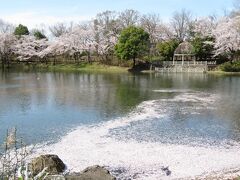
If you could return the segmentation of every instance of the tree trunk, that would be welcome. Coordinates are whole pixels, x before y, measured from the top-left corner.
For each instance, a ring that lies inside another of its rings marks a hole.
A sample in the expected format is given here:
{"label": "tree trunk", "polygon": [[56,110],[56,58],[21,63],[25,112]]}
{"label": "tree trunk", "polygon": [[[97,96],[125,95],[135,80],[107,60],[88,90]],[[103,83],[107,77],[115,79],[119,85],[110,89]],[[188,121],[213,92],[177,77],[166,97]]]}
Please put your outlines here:
{"label": "tree trunk", "polygon": [[230,50],[230,63],[232,64],[234,60],[234,56],[235,52],[236,51]]}
{"label": "tree trunk", "polygon": [[87,54],[88,63],[91,64],[90,51],[88,51]]}
{"label": "tree trunk", "polygon": [[234,54],[232,52],[230,58],[230,63],[232,64],[234,61]]}
{"label": "tree trunk", "polygon": [[10,68],[10,61],[8,57],[7,62],[7,68]]}
{"label": "tree trunk", "polygon": [[4,69],[4,58],[2,56],[1,58],[2,64],[1,62],[2,66],[2,69]]}
{"label": "tree trunk", "polygon": [[5,56],[5,63],[7,64],[7,68],[10,68],[10,61],[8,56],[9,55]]}
{"label": "tree trunk", "polygon": [[136,58],[134,56],[133,61],[133,67],[135,67],[136,63]]}

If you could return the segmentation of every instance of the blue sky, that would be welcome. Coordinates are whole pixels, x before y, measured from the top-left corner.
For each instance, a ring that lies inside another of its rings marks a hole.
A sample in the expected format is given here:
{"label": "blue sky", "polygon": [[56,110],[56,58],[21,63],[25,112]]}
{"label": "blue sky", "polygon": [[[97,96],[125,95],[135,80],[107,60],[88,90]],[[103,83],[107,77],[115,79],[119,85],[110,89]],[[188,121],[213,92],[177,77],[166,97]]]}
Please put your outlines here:
{"label": "blue sky", "polygon": [[233,4],[233,0],[0,0],[0,18],[11,22],[12,23],[17,24],[21,23],[27,25],[31,27],[35,27],[36,25],[43,24],[49,25],[58,22],[66,22],[70,21],[79,22],[79,21],[92,19],[97,13],[107,10],[112,10],[119,11],[127,9],[132,9],[137,10],[142,13],[155,13],[159,14],[162,19],[166,21],[170,18],[173,12],[183,9],[183,8],[191,11],[194,16],[203,16],[212,14],[221,15],[226,11],[232,9]]}

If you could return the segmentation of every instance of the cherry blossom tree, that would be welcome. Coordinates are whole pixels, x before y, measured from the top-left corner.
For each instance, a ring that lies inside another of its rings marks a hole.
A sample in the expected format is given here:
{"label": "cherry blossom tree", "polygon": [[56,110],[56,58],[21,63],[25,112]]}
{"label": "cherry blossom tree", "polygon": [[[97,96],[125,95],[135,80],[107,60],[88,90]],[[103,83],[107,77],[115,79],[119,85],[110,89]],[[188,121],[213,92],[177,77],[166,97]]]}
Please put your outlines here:
{"label": "cherry blossom tree", "polygon": [[158,41],[162,42],[163,41],[167,41],[172,40],[176,38],[174,34],[174,31],[171,25],[172,24],[166,23],[160,23],[162,24],[158,25],[157,30],[158,28],[157,33],[158,31]]}
{"label": "cherry blossom tree", "polygon": [[218,23],[216,28],[213,33],[216,40],[215,45],[215,56],[222,55],[227,55],[231,61],[235,58],[234,57],[239,50],[240,52],[240,16],[237,16],[233,18],[226,17],[222,18]]}
{"label": "cherry blossom tree", "polygon": [[95,45],[97,54],[101,56],[105,60],[107,61],[109,57],[109,55],[113,54],[115,44],[116,44],[118,37],[121,31],[121,28],[117,18],[117,13],[113,11],[106,11],[97,15],[94,21],[94,25],[95,43],[94,42]]}
{"label": "cherry blossom tree", "polygon": [[0,59],[2,62],[2,67],[4,67],[4,64],[8,64],[9,66],[10,60],[10,55],[11,57],[13,47],[16,42],[17,39],[16,38],[14,35],[7,33],[4,33],[0,34]]}
{"label": "cherry blossom tree", "polygon": [[[68,23],[57,23],[49,28],[54,38],[48,41],[41,31],[32,30],[32,32],[38,32],[28,35],[24,35],[20,37],[16,37],[11,33],[14,29],[12,25],[0,19],[0,57],[3,64],[9,61],[10,57],[22,61],[28,61],[41,59],[56,58],[75,58],[75,54],[90,58],[91,53],[95,55],[97,59],[107,61],[113,58],[114,54],[114,47],[116,46],[122,30],[127,27],[134,25],[142,28],[150,35],[151,47],[149,52],[149,56],[154,57],[157,53],[156,44],[160,43],[190,40],[201,60],[202,59],[212,56],[213,48],[215,48],[214,52],[215,56],[222,55],[227,55],[232,59],[240,50],[240,16],[236,14],[233,16],[227,16],[217,21],[215,18],[209,17],[200,18],[192,21],[191,15],[188,11],[184,10],[175,13],[169,23],[162,23],[158,15],[154,14],[141,15],[140,13],[134,10],[126,10],[122,12],[107,11],[97,14],[93,20],[88,22],[79,24]],[[33,34],[37,35],[34,38]]]}
{"label": "cherry blossom tree", "polygon": [[157,43],[161,38],[161,34],[160,30],[161,26],[161,22],[159,16],[160,15],[154,14],[146,14],[148,15],[143,15],[141,19],[141,25],[145,31],[149,33],[150,37],[151,44],[152,43]]}
{"label": "cherry blossom tree", "polygon": [[23,35],[25,36],[20,36],[22,37],[16,40],[15,43],[12,48],[12,52],[16,55],[17,60],[21,61],[36,60],[41,52],[48,47],[49,43],[47,39],[35,39],[37,38],[33,36]]}
{"label": "cherry blossom tree", "polygon": [[192,23],[192,30],[194,34],[194,36],[197,36],[202,38],[211,37],[213,34],[213,32],[216,27],[216,20],[212,17],[208,16],[210,17],[206,17],[200,18],[196,20]]}
{"label": "cherry blossom tree", "polygon": [[66,55],[69,57],[75,56],[77,52],[78,54],[83,52],[84,51],[89,53],[87,54],[89,54],[95,50],[95,42],[94,35],[93,26],[90,22],[86,24],[79,25],[75,27],[74,27],[72,31],[61,36],[57,38],[45,49],[41,52],[40,52],[39,56],[42,58],[47,57],[51,57],[62,56]]}
{"label": "cherry blossom tree", "polygon": [[67,54],[71,56],[72,55],[73,55],[75,51],[77,51],[78,50],[74,49],[73,44],[70,39],[67,39],[66,36],[61,36],[59,37],[49,44],[49,46],[41,51],[38,55],[40,58],[45,59],[50,57],[54,57],[54,64],[55,62],[55,58],[58,56],[62,56]]}
{"label": "cherry blossom tree", "polygon": [[97,53],[104,58],[106,59],[104,60],[108,60],[108,58],[109,53],[111,54],[114,49],[115,44],[116,45],[118,37],[118,35],[111,31],[105,34],[104,32],[105,31],[101,29],[101,27],[98,28],[99,31],[98,32],[94,32],[98,34],[98,38],[97,41],[94,41],[94,44],[97,48]]}

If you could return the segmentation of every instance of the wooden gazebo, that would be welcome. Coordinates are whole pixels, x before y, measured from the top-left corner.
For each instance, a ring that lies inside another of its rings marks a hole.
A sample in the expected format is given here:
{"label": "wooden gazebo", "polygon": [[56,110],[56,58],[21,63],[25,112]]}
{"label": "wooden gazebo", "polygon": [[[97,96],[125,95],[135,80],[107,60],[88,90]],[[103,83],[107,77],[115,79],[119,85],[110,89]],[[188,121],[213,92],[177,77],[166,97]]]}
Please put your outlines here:
{"label": "wooden gazebo", "polygon": [[194,61],[194,62],[196,61],[196,57],[193,51],[193,45],[192,47],[191,43],[187,42],[182,42],[176,49],[174,53],[173,62],[173,64],[179,64],[180,61],[182,65],[183,65],[185,61],[189,62],[190,61]]}

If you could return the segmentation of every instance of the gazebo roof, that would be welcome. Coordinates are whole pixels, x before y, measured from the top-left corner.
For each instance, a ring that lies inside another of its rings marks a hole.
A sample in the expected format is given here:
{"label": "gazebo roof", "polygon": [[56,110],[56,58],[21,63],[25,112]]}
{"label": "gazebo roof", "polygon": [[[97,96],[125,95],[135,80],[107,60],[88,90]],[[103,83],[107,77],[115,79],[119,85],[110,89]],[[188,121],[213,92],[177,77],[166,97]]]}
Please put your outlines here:
{"label": "gazebo roof", "polygon": [[183,42],[180,44],[179,45],[176,49],[174,53],[175,54],[186,54],[193,55],[194,54],[193,47],[191,44],[192,43],[187,42]]}

